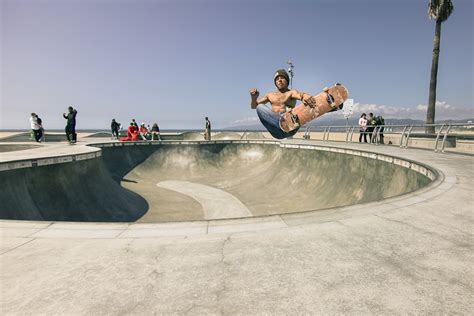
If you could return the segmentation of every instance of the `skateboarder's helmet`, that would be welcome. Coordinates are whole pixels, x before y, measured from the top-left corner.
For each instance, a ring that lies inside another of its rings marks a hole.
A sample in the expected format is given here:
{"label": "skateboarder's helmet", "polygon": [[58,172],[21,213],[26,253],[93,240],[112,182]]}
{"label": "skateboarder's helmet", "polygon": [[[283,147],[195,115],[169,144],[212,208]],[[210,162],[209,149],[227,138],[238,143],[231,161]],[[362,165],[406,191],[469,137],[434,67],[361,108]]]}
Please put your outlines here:
{"label": "skateboarder's helmet", "polygon": [[285,69],[281,69],[277,70],[274,76],[274,84],[278,76],[282,76],[286,78],[288,85],[290,81],[289,78],[289,76]]}

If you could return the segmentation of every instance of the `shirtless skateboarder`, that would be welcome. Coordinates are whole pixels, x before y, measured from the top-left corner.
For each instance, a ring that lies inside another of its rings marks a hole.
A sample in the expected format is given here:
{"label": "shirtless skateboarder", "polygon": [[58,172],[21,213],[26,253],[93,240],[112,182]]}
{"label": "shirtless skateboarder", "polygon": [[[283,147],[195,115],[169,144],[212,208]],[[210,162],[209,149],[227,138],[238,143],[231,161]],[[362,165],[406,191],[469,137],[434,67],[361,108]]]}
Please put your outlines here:
{"label": "shirtless skateboarder", "polygon": [[[260,92],[255,88],[250,90],[251,102],[251,108],[256,109],[259,119],[271,135],[278,139],[288,138],[296,134],[300,126],[297,124],[295,129],[285,132],[280,122],[282,115],[294,108],[296,104],[297,100],[301,100],[303,104],[302,108],[308,107],[317,109],[322,106],[318,102],[319,95],[314,97],[306,93],[288,89],[289,80],[289,76],[285,69],[276,70],[274,77],[274,82],[278,91],[268,93],[263,98],[258,98]],[[311,117],[313,118],[329,111],[334,111],[342,108],[342,102],[340,106],[332,108],[327,105],[325,111]],[[271,107],[264,104],[271,102]],[[324,90],[328,91],[329,87]]]}

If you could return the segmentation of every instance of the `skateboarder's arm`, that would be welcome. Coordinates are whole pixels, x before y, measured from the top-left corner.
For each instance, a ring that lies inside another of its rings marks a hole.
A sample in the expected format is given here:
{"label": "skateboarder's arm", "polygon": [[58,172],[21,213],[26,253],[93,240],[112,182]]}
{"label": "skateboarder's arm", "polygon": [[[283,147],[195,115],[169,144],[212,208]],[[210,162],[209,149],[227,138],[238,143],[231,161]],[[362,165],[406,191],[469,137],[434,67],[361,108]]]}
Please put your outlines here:
{"label": "skateboarder's arm", "polygon": [[301,100],[305,106],[315,107],[315,102],[313,97],[310,95],[304,92],[299,92],[295,90],[293,91],[295,92],[292,96],[296,99]]}
{"label": "skateboarder's arm", "polygon": [[292,97],[295,99],[303,101],[305,101],[303,100],[309,97],[311,97],[310,95],[304,92],[300,92],[296,90],[293,90]]}
{"label": "skateboarder's arm", "polygon": [[258,97],[259,93],[257,89],[252,89],[251,91],[250,89],[251,101],[251,108],[254,109],[256,108],[258,104],[265,104],[269,102],[268,94],[263,97],[258,99]]}

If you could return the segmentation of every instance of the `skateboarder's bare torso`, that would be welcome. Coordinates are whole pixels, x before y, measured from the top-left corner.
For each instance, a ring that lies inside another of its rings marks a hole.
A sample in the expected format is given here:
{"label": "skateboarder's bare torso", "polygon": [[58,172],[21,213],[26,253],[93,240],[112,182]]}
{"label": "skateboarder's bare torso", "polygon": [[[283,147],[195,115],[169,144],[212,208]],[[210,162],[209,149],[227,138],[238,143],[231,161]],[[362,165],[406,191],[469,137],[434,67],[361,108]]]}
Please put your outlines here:
{"label": "skateboarder's bare torso", "polygon": [[264,104],[270,102],[272,106],[272,111],[278,113],[284,112],[288,110],[288,108],[294,108],[296,104],[297,100],[301,100],[301,93],[296,90],[288,90],[284,92],[279,91],[271,92],[267,94],[262,98],[257,100],[257,104]]}

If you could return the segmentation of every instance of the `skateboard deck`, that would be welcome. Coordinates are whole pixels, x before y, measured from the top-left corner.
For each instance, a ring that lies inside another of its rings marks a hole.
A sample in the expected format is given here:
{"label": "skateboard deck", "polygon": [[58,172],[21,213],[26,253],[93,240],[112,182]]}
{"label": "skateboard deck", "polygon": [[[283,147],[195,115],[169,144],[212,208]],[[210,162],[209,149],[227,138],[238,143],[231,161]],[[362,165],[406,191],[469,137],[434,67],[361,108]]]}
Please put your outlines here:
{"label": "skateboard deck", "polygon": [[300,127],[318,117],[330,111],[342,108],[343,103],[348,99],[348,89],[342,85],[338,83],[330,88],[325,88],[323,92],[315,96],[312,96],[313,100],[313,106],[308,106],[301,104],[289,111],[283,114],[280,119],[280,128],[285,132],[290,132]]}

